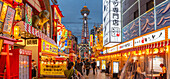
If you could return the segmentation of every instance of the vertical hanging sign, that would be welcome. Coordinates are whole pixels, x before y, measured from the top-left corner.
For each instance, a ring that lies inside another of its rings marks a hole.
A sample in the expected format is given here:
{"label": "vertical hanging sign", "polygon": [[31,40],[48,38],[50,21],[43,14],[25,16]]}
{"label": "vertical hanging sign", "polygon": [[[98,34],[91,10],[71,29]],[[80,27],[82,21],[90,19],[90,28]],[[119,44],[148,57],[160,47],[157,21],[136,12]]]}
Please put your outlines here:
{"label": "vertical hanging sign", "polygon": [[12,8],[8,6],[6,17],[4,21],[3,33],[4,32],[10,34],[11,34],[11,32],[13,21],[14,20],[15,10]]}
{"label": "vertical hanging sign", "polygon": [[90,45],[92,48],[93,44],[93,35],[91,33],[90,38]]}
{"label": "vertical hanging sign", "polygon": [[26,5],[25,8],[26,6],[25,13],[25,21],[28,25],[29,23],[29,26],[32,26],[32,9],[27,3]]}
{"label": "vertical hanging sign", "polygon": [[117,44],[121,42],[121,0],[103,0],[103,45],[107,47],[109,47]]}

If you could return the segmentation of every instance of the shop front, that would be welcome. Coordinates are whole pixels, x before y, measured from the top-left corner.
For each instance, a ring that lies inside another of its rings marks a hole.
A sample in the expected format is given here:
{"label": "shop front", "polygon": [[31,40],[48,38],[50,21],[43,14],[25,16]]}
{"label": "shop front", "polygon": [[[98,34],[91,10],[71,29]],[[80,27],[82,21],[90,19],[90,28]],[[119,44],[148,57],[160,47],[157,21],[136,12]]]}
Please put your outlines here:
{"label": "shop front", "polygon": [[10,57],[10,62],[11,60],[10,64],[13,65],[9,68],[11,68],[11,73],[15,74],[15,77],[13,78],[22,79],[32,79],[32,71],[31,73],[32,69],[32,63],[31,65],[32,59],[32,51],[24,49],[13,49],[9,52],[12,52],[13,55]]}
{"label": "shop front", "polygon": [[[133,39],[123,43],[116,45],[117,46],[117,50],[113,52],[110,52],[109,51],[111,51],[111,48],[109,49],[108,50],[109,53],[110,54],[105,54],[104,56],[100,56],[98,57],[101,61],[103,60],[107,60],[107,56],[111,55],[112,65],[111,63],[112,71],[110,72],[115,73],[117,73],[118,69],[119,71],[123,69],[127,70],[128,62],[131,62],[133,58],[134,62],[133,60],[134,63],[138,62],[138,65],[141,69],[141,71],[146,73],[146,77],[144,78],[149,78],[149,79],[153,78],[157,78],[161,75],[158,73],[162,72],[162,67],[161,69],[160,64],[164,64],[164,65],[167,69],[167,74],[169,74],[169,67],[168,63],[170,59],[169,56],[170,56],[169,51],[170,49],[169,45],[170,31],[169,27],[167,27],[149,33]],[[127,77],[129,75],[125,73],[124,73]],[[167,79],[169,78],[169,75],[167,75]],[[112,47],[112,50],[113,50],[114,47]],[[144,77],[144,74],[143,76],[140,77]]]}
{"label": "shop front", "polygon": [[59,57],[58,54],[58,47],[46,41],[41,39],[41,42],[39,46],[39,57],[40,57],[38,61],[40,71],[39,69],[38,73],[40,74],[40,77],[64,77],[64,70],[66,70],[66,58],[62,57]]}

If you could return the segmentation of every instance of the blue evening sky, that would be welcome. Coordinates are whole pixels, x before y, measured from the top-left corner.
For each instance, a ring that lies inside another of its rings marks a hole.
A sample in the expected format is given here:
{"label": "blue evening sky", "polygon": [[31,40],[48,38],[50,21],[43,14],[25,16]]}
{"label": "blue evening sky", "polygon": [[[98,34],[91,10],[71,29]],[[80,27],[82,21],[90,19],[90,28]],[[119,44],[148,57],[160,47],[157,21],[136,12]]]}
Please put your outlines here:
{"label": "blue evening sky", "polygon": [[64,16],[64,18],[62,18],[62,25],[63,23],[66,28],[67,29],[72,31],[73,35],[76,35],[74,36],[78,37],[78,43],[82,42],[81,41],[82,28],[83,22],[81,18],[83,17],[80,12],[80,11],[86,3],[87,8],[90,10],[90,13],[88,17],[91,19],[87,21],[90,23],[88,24],[89,30],[89,34],[90,32],[90,31],[93,27],[95,23],[96,26],[101,24],[102,22],[102,0],[57,0],[59,5],[59,7],[62,12]]}

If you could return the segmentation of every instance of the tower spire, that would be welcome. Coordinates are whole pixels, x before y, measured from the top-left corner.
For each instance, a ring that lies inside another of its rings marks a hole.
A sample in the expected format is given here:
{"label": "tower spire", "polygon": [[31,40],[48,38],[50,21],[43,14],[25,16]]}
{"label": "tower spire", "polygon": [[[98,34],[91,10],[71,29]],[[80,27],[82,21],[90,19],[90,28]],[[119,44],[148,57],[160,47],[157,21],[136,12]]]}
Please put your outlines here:
{"label": "tower spire", "polygon": [[81,43],[84,44],[88,44],[89,40],[89,36],[88,25],[88,16],[90,12],[90,10],[86,7],[88,6],[84,6],[81,11],[81,15],[83,16],[83,21],[82,34]]}

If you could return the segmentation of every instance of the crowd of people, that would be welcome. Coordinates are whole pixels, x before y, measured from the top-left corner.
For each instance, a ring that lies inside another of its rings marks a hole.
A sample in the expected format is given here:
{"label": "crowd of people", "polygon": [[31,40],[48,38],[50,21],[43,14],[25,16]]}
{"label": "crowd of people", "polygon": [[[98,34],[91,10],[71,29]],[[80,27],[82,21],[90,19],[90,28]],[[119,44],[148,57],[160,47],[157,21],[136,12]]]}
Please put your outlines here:
{"label": "crowd of people", "polygon": [[[85,75],[87,78],[89,76],[89,72],[92,67],[93,71],[93,75],[97,74],[97,64],[94,58],[91,62],[89,59],[84,60],[86,59],[83,59],[77,58],[77,61],[76,61],[74,66],[74,63],[69,61],[70,60],[67,61],[68,65],[67,66],[67,70],[64,71],[64,73],[67,78],[68,79],[85,79],[83,75]],[[83,74],[83,71],[85,73],[86,71],[86,74]]]}

